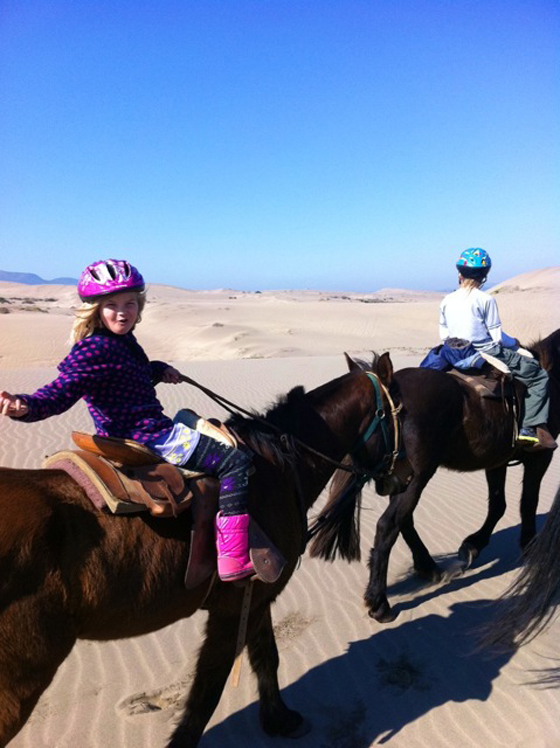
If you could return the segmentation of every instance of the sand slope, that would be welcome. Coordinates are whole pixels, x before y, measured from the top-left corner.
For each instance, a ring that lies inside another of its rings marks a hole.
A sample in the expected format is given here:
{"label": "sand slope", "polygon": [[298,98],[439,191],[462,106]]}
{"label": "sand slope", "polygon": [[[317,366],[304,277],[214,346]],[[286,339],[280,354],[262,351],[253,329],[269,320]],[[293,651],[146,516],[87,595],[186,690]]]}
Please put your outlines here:
{"label": "sand slope", "polygon": [[[315,728],[308,736],[288,744],[305,748],[366,748],[377,744],[400,748],[476,748],[484,747],[553,748],[560,745],[560,690],[538,686],[546,668],[557,666],[559,622],[517,654],[494,657],[475,651],[475,628],[491,618],[491,605],[514,577],[518,563],[518,505],[522,469],[513,467],[508,477],[508,509],[483,556],[465,576],[446,585],[426,585],[410,574],[411,556],[400,538],[391,556],[389,596],[401,615],[385,627],[368,619],[361,600],[367,577],[366,561],[377,521],[387,503],[370,488],[365,490],[362,529],[363,562],[326,564],[306,557],[272,610],[281,658],[279,677],[287,704],[303,712]],[[396,368],[417,363],[425,350],[437,341],[437,306],[442,295],[383,291],[381,303],[352,294],[277,292],[242,294],[234,291],[192,292],[156,286],[137,335],[152,358],[165,358],[199,381],[246,408],[262,409],[297,383],[310,388],[345,372],[342,350],[391,350]],[[58,672],[25,728],[11,743],[9,748],[140,748],[165,745],[190,682],[206,614],[200,614],[145,637],[110,643],[80,642]],[[66,287],[26,287],[0,283],[0,297],[56,298],[47,312],[14,311],[0,316],[0,388],[27,392],[54,377],[71,321],[72,296]],[[485,513],[485,483],[483,473],[457,475],[441,469],[427,487],[415,514],[415,525],[434,556],[447,568],[463,537],[480,525]],[[505,329],[526,342],[560,327],[559,291],[560,267],[521,276],[496,288]],[[36,468],[44,455],[69,445],[69,430],[90,428],[86,409],[80,405],[58,418],[29,426],[0,419],[0,465]],[[228,685],[200,746],[227,748],[288,745],[287,741],[266,739],[259,730],[254,681],[245,660],[240,688]],[[192,386],[160,385],[158,391],[169,414],[186,404],[206,415],[223,415],[223,411]],[[560,460],[556,454],[543,482],[538,522],[542,522],[560,482]]]}

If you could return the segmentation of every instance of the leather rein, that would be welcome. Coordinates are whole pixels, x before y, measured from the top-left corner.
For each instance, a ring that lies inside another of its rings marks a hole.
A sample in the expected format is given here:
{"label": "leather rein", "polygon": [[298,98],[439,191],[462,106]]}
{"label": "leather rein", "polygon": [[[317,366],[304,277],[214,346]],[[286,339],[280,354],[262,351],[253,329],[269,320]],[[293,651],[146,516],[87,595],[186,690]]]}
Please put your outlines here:
{"label": "leather rein", "polygon": [[[376,399],[376,408],[373,418],[365,432],[360,436],[349,454],[354,460],[354,453],[366,444],[380,426],[387,451],[381,461],[372,469],[366,471],[354,465],[337,461],[312,447],[291,434],[287,434],[275,425],[260,416],[245,409],[202,385],[195,380],[185,375],[181,375],[181,381],[196,387],[231,414],[242,414],[260,423],[269,429],[277,433],[282,444],[291,451],[296,445],[302,448],[338,469],[357,475],[363,482],[383,476],[390,476],[394,469],[396,461],[401,451],[400,447],[401,439],[401,426],[399,416],[403,404],[395,405],[388,390],[373,372],[366,371],[365,373],[372,383],[375,391]],[[382,392],[390,405],[394,438],[392,444],[383,403]]]}
{"label": "leather rein", "polygon": [[[297,447],[302,448],[338,469],[354,474],[360,488],[369,480],[391,475],[394,470],[397,459],[401,453],[401,426],[399,418],[402,404],[396,406],[387,389],[373,372],[364,372],[371,381],[375,391],[376,401],[376,410],[368,427],[359,438],[349,454],[353,461],[355,452],[366,445],[377,429],[381,428],[387,451],[382,459],[374,469],[366,471],[354,465],[337,461],[320,452],[291,434],[286,434],[274,424],[259,416],[246,410],[209,389],[187,376],[181,374],[181,380],[196,387],[230,413],[235,414],[240,413],[253,419],[279,435],[280,440],[288,453],[295,453]],[[304,554],[308,541],[317,529],[308,530],[307,510],[298,470],[294,469],[293,476],[299,507],[300,518],[302,527],[302,537],[300,547],[300,555]],[[383,393],[389,402],[393,426],[394,441],[391,442],[383,401]]]}

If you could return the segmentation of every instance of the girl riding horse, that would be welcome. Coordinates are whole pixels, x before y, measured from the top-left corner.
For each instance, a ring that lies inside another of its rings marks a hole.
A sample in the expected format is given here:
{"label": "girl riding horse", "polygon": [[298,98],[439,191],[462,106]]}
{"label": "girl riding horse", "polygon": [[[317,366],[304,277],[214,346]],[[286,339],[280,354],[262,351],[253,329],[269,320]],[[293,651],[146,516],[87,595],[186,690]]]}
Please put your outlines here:
{"label": "girl riding horse", "polygon": [[141,443],[171,463],[218,478],[220,482],[219,511],[216,520],[218,574],[223,581],[235,581],[254,574],[249,554],[247,499],[250,458],[246,452],[228,446],[181,423],[175,423],[165,415],[156,394],[155,385],[160,382],[179,383],[182,375],[175,369],[162,361],[150,361],[133,334],[146,301],[144,280],[138,270],[125,260],[97,261],[86,268],[79,279],[78,290],[82,305],[77,311],[72,333],[73,347],[69,354],[59,365],[59,377],[30,396],[0,391],[0,413],[27,423],[63,413],[83,397],[93,419],[98,435],[131,439]]}

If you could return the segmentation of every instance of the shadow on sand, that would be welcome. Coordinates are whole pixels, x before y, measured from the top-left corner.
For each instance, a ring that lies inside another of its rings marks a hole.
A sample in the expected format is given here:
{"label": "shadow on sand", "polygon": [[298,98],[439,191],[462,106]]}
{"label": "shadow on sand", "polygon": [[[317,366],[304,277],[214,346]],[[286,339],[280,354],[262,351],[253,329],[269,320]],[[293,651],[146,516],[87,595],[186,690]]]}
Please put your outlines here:
{"label": "shadow on sand", "polygon": [[[449,616],[430,614],[386,629],[371,621],[372,636],[351,643],[343,654],[332,658],[311,669],[282,691],[287,706],[300,710],[313,728],[307,736],[293,741],[268,738],[259,729],[257,704],[253,703],[207,731],[201,742],[201,748],[249,745],[253,748],[290,745],[296,748],[367,748],[375,741],[384,745],[406,726],[447,702],[486,701],[492,692],[492,684],[513,653],[493,654],[477,650],[478,630],[496,615],[500,604],[494,600],[482,599],[456,603],[449,607]],[[415,589],[421,593],[413,599],[395,605],[395,610],[415,609],[420,617],[422,604],[451,591],[469,587],[480,581],[497,577],[519,565],[517,546],[519,528],[514,527],[495,533],[480,562],[485,566],[445,585],[426,587],[416,579],[406,579],[393,586],[391,594],[413,594]]]}

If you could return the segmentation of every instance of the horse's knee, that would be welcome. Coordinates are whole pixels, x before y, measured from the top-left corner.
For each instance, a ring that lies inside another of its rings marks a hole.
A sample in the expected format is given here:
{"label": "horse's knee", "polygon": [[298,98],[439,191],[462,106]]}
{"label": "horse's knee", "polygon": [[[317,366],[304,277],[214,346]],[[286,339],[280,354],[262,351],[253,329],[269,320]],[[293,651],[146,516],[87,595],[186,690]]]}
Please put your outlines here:
{"label": "horse's knee", "polygon": [[520,548],[524,555],[527,553],[533,540],[535,539],[536,535],[536,526],[534,525],[528,528],[522,526],[520,537]]}

